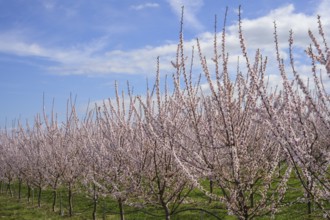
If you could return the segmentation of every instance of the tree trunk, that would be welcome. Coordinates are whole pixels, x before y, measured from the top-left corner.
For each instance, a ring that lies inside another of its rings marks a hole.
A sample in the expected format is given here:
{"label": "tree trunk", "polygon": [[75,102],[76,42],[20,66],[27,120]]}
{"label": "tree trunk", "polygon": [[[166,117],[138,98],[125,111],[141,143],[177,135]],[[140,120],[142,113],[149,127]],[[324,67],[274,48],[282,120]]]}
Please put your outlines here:
{"label": "tree trunk", "polygon": [[254,205],[254,196],[253,191],[250,196],[250,205],[253,209]]}
{"label": "tree trunk", "polygon": [[34,188],[32,188],[32,206],[34,206],[34,196],[35,196],[34,192]]}
{"label": "tree trunk", "polygon": [[119,201],[118,202],[120,214],[120,220],[125,220],[124,214],[123,203],[123,202],[121,198],[117,200]]}
{"label": "tree trunk", "polygon": [[106,203],[104,199],[102,207],[102,220],[105,220],[106,218]]}
{"label": "tree trunk", "polygon": [[165,215],[165,219],[168,220],[170,220],[170,214],[167,204],[163,201],[161,199],[161,204],[164,210]]}
{"label": "tree trunk", "polygon": [[244,212],[243,216],[241,216],[237,219],[242,220],[248,220],[249,219],[249,215],[247,211],[248,210],[244,210]]}
{"label": "tree trunk", "polygon": [[278,165],[278,178],[281,178],[281,163],[279,160]]}
{"label": "tree trunk", "polygon": [[93,211],[92,216],[93,220],[96,220],[97,207],[98,197],[96,190],[96,186],[97,185],[93,184]]}
{"label": "tree trunk", "polygon": [[312,206],[310,198],[308,198],[307,206],[308,210],[308,216],[311,216],[312,212]]}
{"label": "tree trunk", "polygon": [[60,190],[60,209],[59,213],[62,217],[63,216],[62,203],[62,195]]}
{"label": "tree trunk", "polygon": [[306,192],[307,194],[307,206],[308,216],[310,217],[312,213],[312,202],[311,202],[312,200],[310,192],[312,189],[313,183],[311,183],[311,182],[307,180],[307,186],[309,189],[310,190]]}
{"label": "tree trunk", "polygon": [[73,201],[72,186],[70,182],[69,184],[69,190],[68,192],[69,196],[68,194],[69,209],[69,216],[72,217],[73,213]]}
{"label": "tree trunk", "polygon": [[170,215],[167,205],[165,209],[164,207],[165,214],[165,218],[166,220],[170,220]]}
{"label": "tree trunk", "polygon": [[40,209],[41,205],[41,197],[42,189],[40,185],[38,188],[38,206]]}
{"label": "tree trunk", "polygon": [[[213,191],[213,181],[210,177],[210,184],[209,182],[210,192],[212,195]],[[209,203],[213,202],[212,201],[212,198],[209,198]]]}
{"label": "tree trunk", "polygon": [[53,191],[53,200],[52,207],[52,211],[55,212],[55,210],[57,199],[57,186],[59,178],[59,175],[57,175],[57,179],[56,177],[53,187],[52,185]]}
{"label": "tree trunk", "polygon": [[31,194],[31,188],[29,184],[27,183],[28,192],[27,193],[27,198],[28,202],[30,202]]}
{"label": "tree trunk", "polygon": [[8,194],[9,191],[10,196],[13,197],[13,193],[11,187],[11,180],[8,181],[7,189],[6,193]]}
{"label": "tree trunk", "polygon": [[20,178],[18,179],[19,183],[18,194],[18,200],[21,201],[21,197],[22,185],[22,179]]}
{"label": "tree trunk", "polygon": [[52,207],[52,211],[55,212],[55,208],[57,199],[57,189],[55,188],[53,188],[53,200]]}

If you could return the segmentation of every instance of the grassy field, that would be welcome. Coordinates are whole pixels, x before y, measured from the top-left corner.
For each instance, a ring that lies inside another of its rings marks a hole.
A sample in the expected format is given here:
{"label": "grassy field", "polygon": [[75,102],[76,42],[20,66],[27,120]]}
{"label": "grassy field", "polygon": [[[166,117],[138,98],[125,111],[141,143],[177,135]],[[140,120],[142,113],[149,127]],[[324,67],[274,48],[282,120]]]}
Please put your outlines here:
{"label": "grassy field", "polygon": [[[74,216],[68,217],[68,204],[66,200],[67,193],[63,188],[59,194],[55,212],[51,212],[52,196],[51,190],[43,190],[41,206],[39,209],[37,204],[36,191],[32,195],[30,201],[27,200],[27,189],[24,185],[22,188],[22,197],[20,201],[18,199],[18,186],[13,184],[13,195],[12,197],[3,185],[0,194],[0,219],[24,220],[43,219],[55,220],[58,219],[92,219],[92,210],[93,204],[91,199],[80,193],[75,193],[74,198]],[[189,198],[190,203],[181,205],[179,212],[170,218],[174,220],[184,219],[195,220],[221,219],[230,220],[236,219],[235,217],[227,215],[223,207],[216,202],[208,203],[208,199],[201,193],[197,191],[193,191]],[[297,219],[321,219],[323,215],[314,207],[313,215],[307,216],[307,205],[296,199],[303,195],[301,190],[297,181],[291,180],[289,189],[279,213],[276,215],[276,219],[283,220],[287,219],[292,220]],[[151,206],[142,210],[129,207],[125,207],[125,219],[130,220],[141,220],[164,219],[162,211]],[[99,201],[98,206],[97,218],[111,220],[119,219],[117,203],[109,199]],[[270,219],[270,215],[255,219]]]}
{"label": "grassy field", "polygon": [[[86,197],[81,194],[77,193],[74,196],[74,216],[70,217],[68,215],[68,202],[66,201],[67,193],[65,190],[60,191],[55,212],[51,212],[52,196],[52,192],[49,190],[43,190],[41,206],[39,209],[36,196],[37,192],[34,192],[31,197],[30,201],[27,200],[27,189],[24,185],[22,188],[22,197],[20,201],[18,199],[18,185],[12,185],[13,197],[4,188],[0,194],[0,219],[27,220],[38,219],[47,219],[51,220],[60,219],[92,219],[92,208],[93,204],[91,199]],[[235,219],[231,217],[225,217],[225,211],[219,211],[219,206],[218,208],[215,202],[213,205],[205,208],[205,212],[201,210],[200,203],[199,207],[192,205],[183,205],[179,213],[173,216],[172,219],[217,219],[207,212],[208,212],[225,219]],[[144,210],[129,207],[125,207],[125,219],[147,220],[158,219],[163,219],[162,211],[153,207],[150,207]],[[98,214],[97,212],[98,219],[105,219],[110,220],[119,219],[119,210],[116,202],[109,199],[105,200],[99,200],[98,207]],[[195,197],[200,197],[196,201],[200,200],[203,195],[195,191],[192,195]],[[184,211],[187,209],[191,209],[188,211]]]}

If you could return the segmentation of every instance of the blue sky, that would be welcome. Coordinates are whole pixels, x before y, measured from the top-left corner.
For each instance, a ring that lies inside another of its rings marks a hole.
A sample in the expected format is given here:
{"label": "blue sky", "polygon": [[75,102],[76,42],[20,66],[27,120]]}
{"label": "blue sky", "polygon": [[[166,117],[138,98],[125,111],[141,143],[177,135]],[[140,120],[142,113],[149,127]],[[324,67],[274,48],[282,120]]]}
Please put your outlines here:
{"label": "blue sky", "polygon": [[[297,51],[306,48],[310,42],[307,36],[307,29],[316,30],[316,15],[321,14],[329,37],[330,17],[327,12],[330,8],[329,0],[214,0],[73,0],[0,0],[0,127],[10,126],[13,120],[33,120],[34,116],[43,110],[43,93],[45,97],[46,111],[50,110],[53,98],[55,101],[55,109],[61,116],[65,111],[66,102],[70,95],[77,96],[77,106],[82,110],[89,102],[94,103],[114,96],[114,82],[117,81],[124,90],[127,79],[134,88],[135,94],[144,94],[146,78],[152,79],[155,75],[157,55],[161,58],[161,75],[172,74],[170,61],[175,59],[175,52],[178,35],[181,5],[185,5],[185,14],[184,35],[187,48],[195,43],[195,37],[200,38],[206,54],[211,56],[212,34],[214,23],[214,15],[217,14],[221,25],[225,7],[229,6],[228,23],[228,35],[227,39],[228,49],[234,56],[238,53],[236,35],[237,11],[238,5],[242,6],[246,39],[251,49],[262,48],[271,58],[273,50],[272,23],[275,19],[279,25],[280,41],[284,49],[287,45],[287,33],[292,27],[296,35]],[[301,65],[300,70],[304,73],[308,67]],[[273,74],[274,83],[278,81],[278,76]],[[285,57],[285,48],[282,53]]]}

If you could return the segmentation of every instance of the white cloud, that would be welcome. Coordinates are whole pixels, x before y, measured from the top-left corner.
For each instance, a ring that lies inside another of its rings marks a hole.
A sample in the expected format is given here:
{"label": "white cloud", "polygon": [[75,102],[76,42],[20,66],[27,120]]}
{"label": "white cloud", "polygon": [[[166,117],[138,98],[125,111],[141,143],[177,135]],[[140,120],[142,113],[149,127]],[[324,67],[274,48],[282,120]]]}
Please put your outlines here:
{"label": "white cloud", "polygon": [[[274,37],[273,33],[274,31],[274,27],[273,23],[275,20],[277,27],[278,39],[280,44],[279,46],[283,48],[287,48],[288,42],[289,30],[292,29],[294,33],[295,37],[295,45],[302,47],[304,47],[309,44],[308,33],[307,31],[310,29],[316,31],[317,24],[316,21],[316,17],[294,12],[294,5],[289,5],[273,10],[265,16],[254,19],[243,19],[243,29],[248,45],[248,47],[264,49],[264,48],[273,50],[274,46]],[[228,29],[233,33],[237,32],[237,26],[232,26]]]}
{"label": "white cloud", "polygon": [[322,0],[320,4],[318,6],[316,14],[320,15],[325,21],[324,22],[328,21],[327,24],[328,25],[330,25],[329,20],[330,16],[329,11],[330,5],[330,1],[328,0]]}
{"label": "white cloud", "polygon": [[172,9],[176,15],[180,18],[181,18],[182,6],[184,6],[184,19],[185,23],[188,26],[198,30],[202,30],[203,26],[199,21],[196,16],[196,15],[204,3],[204,0],[193,0],[195,1],[187,0],[167,0]]}
{"label": "white cloud", "polygon": [[128,51],[116,50],[96,55],[90,54],[92,53],[79,54],[79,51],[68,51],[65,53],[57,53],[56,59],[62,63],[60,65],[51,67],[50,70],[56,73],[66,75],[74,74],[91,75],[99,75],[115,73],[131,74],[154,75],[156,68],[156,60],[157,56],[160,56],[162,70],[170,71],[171,69],[170,61],[175,58],[176,44],[168,44],[157,47],[151,47],[147,46],[143,48]]}
{"label": "white cloud", "polygon": [[41,0],[41,2],[43,6],[46,10],[50,10],[50,11],[56,8],[56,4],[54,0]]}
{"label": "white cloud", "polygon": [[[172,74],[174,70],[169,61],[175,60],[175,56],[177,45],[171,42],[154,47],[148,46],[130,50],[106,50],[108,38],[103,38],[97,39],[88,44],[84,44],[69,48],[52,48],[46,47],[38,43],[23,39],[24,33],[17,32],[0,33],[0,52],[9,53],[22,56],[40,56],[59,63],[48,68],[56,74],[74,74],[97,75],[118,73],[131,74],[155,74],[156,66],[156,58],[160,55],[160,62],[162,73]],[[254,61],[254,51],[259,47],[262,51],[264,56],[268,56],[269,61],[268,74],[278,74],[277,65],[275,58],[273,32],[273,22],[275,19],[278,27],[279,40],[280,48],[283,58],[287,58],[288,39],[288,32],[292,28],[294,32],[295,41],[295,45],[300,50],[305,49],[311,42],[307,33],[308,29],[312,29],[317,36],[317,22],[316,15],[307,15],[300,13],[296,13],[293,5],[286,5],[286,6],[273,10],[266,15],[255,19],[243,19],[243,27],[244,35],[250,55],[250,60]],[[229,62],[231,70],[235,73],[237,61],[237,58],[241,53],[237,31],[237,23],[227,27],[226,46],[230,56]],[[199,35],[202,50],[204,54],[209,60],[209,64],[212,71],[213,64],[210,60],[213,56],[213,33],[205,32]],[[195,1],[185,8],[190,9],[190,18],[194,17],[196,11],[202,6],[203,1]],[[189,57],[192,45],[196,45],[196,41],[188,39],[185,43],[186,49],[186,55]],[[187,3],[182,0],[178,1],[168,0],[172,7],[178,9],[177,13],[180,13],[181,8],[180,3]],[[195,66],[199,64],[198,56],[196,55]],[[244,67],[244,60],[240,57],[242,67]],[[323,13],[320,7],[316,13]],[[187,15],[189,18],[189,10],[185,14],[187,22]],[[326,0],[321,4],[328,4]]]}
{"label": "white cloud", "polygon": [[160,5],[157,3],[144,3],[146,4],[133,5],[132,4],[131,9],[135,10],[139,11],[137,10],[142,10],[148,8],[158,8]]}
{"label": "white cloud", "polygon": [[10,31],[8,32],[0,33],[0,51],[2,52],[23,56],[41,56],[45,55],[45,52],[43,48],[37,43],[31,42],[33,43],[26,43],[22,38],[24,31]]}

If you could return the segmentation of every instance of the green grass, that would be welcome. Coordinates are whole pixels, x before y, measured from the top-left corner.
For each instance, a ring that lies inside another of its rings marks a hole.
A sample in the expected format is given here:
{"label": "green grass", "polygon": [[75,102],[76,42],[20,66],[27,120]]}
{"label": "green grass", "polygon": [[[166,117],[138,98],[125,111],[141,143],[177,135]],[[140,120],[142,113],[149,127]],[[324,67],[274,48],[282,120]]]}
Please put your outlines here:
{"label": "green grass", "polygon": [[[8,195],[0,194],[0,219],[24,220],[47,219],[52,220],[63,219],[91,219],[91,209],[85,209],[85,211],[82,211],[81,203],[76,202],[76,211],[73,217],[70,218],[67,214],[67,211],[64,212],[64,216],[59,215],[59,212],[52,212],[49,204],[42,203],[42,207],[38,208],[36,202],[33,206],[31,201],[29,204],[26,200],[18,201],[17,198],[13,198]],[[159,219],[163,219],[162,215],[160,210],[153,209],[151,208],[147,210],[141,211],[137,211],[133,209],[126,207],[126,212],[125,219],[131,220],[135,219],[137,220],[142,219],[146,220]],[[190,219],[194,220],[205,219],[215,219],[207,214],[200,211],[186,211],[172,217],[172,219]],[[115,203],[113,202],[108,205],[104,218],[108,220],[112,220],[119,219],[118,211],[116,207],[114,207]],[[98,219],[103,219],[103,214],[99,212],[98,215]],[[146,215],[146,212],[151,213]],[[226,218],[227,220],[232,219],[230,218]]]}
{"label": "green grass", "polygon": [[[32,205],[25,202],[18,202],[18,200],[10,197],[9,196],[1,195],[0,198],[0,219],[17,220],[21,220],[50,219],[50,220],[57,219],[64,219],[59,216],[58,216],[51,212],[47,209],[41,208],[39,209]],[[80,218],[75,218],[78,219]]]}
{"label": "green grass", "polygon": [[[26,186],[22,186],[22,198],[18,202],[18,185],[14,183],[13,188],[13,198],[7,193],[3,185],[0,194],[0,219],[26,220],[33,219],[48,219],[52,220],[61,219],[92,219],[92,200],[81,193],[76,192],[74,196],[74,216],[70,218],[68,212],[67,192],[65,188],[61,189],[58,193],[58,198],[55,212],[51,212],[52,196],[52,190],[44,190],[42,194],[41,208],[37,208],[37,192],[34,190],[34,195],[28,203],[27,198],[27,190]],[[217,218],[201,210],[205,210],[225,220],[232,220],[237,219],[232,216],[228,216],[224,206],[216,202],[209,203],[207,197],[198,190],[194,189],[191,193],[187,203],[180,206],[181,212],[171,217],[172,220],[188,219],[191,220],[202,220],[215,219]],[[313,212],[311,216],[307,216],[307,204],[296,200],[303,196],[303,191],[298,180],[294,176],[289,179],[289,187],[282,206],[277,214],[275,219],[282,220],[309,219],[307,220],[322,219],[321,213],[315,205],[313,207]],[[162,210],[152,206],[150,206],[143,210],[125,206],[125,220],[143,220],[164,219]],[[112,220],[119,219],[119,210],[116,201],[107,198],[99,200],[97,214],[98,219],[103,219]],[[269,215],[255,219],[265,220],[270,219]],[[62,211],[59,210],[62,206]]]}
{"label": "green grass", "polygon": [[[68,215],[68,210],[67,193],[66,189],[61,189],[58,193],[58,198],[56,206],[56,212],[51,212],[52,198],[52,194],[51,190],[44,190],[42,193],[41,209],[37,207],[37,192],[34,190],[34,196],[31,196],[30,202],[27,201],[27,190],[26,186],[22,186],[22,197],[20,201],[18,201],[18,187],[15,183],[12,187],[14,196],[11,197],[3,185],[2,193],[0,193],[0,219],[48,219],[52,220],[59,219],[92,219],[92,200],[80,193],[75,193],[74,198],[74,216],[70,218]],[[201,192],[195,191],[192,195],[196,200],[197,204],[183,204],[180,210],[193,209],[196,210],[183,211],[173,216],[171,219],[175,220],[184,219],[198,220],[203,219],[215,219],[214,217],[197,209],[206,209],[207,211],[226,219],[230,220],[230,217],[225,218],[226,212],[223,210],[219,210],[219,206],[214,203],[210,207],[206,201],[204,205],[201,201],[208,198],[206,198]],[[163,210],[151,206],[143,210],[125,206],[125,219],[130,220],[146,220],[163,219]],[[112,220],[119,219],[119,210],[116,201],[109,199],[100,199],[98,206],[98,219],[103,219]],[[62,206],[62,213],[60,210],[60,206]]]}

